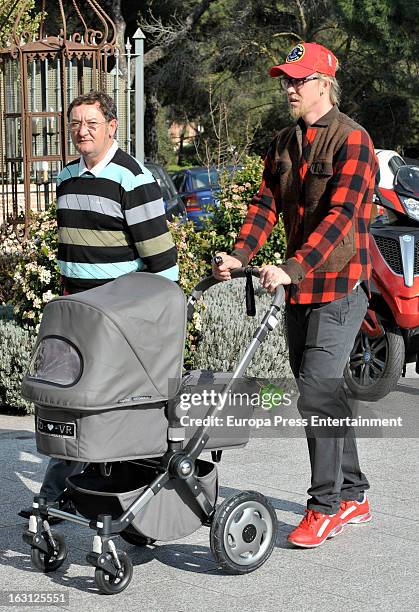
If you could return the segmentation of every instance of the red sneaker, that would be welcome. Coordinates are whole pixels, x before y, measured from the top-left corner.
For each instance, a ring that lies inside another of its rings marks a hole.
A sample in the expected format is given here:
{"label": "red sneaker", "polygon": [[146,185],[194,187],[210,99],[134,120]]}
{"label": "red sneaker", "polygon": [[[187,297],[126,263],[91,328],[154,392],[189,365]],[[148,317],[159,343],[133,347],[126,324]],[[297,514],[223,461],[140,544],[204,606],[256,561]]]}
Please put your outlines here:
{"label": "red sneaker", "polygon": [[372,518],[367,497],[364,492],[363,500],[359,501],[355,501],[349,500],[341,501],[340,508],[337,514],[340,518],[343,525],[348,524],[362,524],[371,521]]}
{"label": "red sneaker", "polygon": [[288,536],[288,541],[296,546],[306,548],[313,548],[319,546],[327,539],[335,536],[342,532],[343,528],[341,521],[338,514],[330,515],[323,514],[317,511],[308,509],[305,516],[300,523]]}

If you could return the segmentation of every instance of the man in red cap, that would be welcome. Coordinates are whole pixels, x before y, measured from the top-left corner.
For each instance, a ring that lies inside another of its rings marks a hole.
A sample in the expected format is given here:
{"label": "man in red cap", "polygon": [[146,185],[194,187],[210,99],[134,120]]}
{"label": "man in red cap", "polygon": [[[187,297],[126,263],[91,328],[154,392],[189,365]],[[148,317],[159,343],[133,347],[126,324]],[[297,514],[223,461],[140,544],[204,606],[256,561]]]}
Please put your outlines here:
{"label": "man in red cap", "polygon": [[[371,268],[369,254],[369,226],[375,177],[378,165],[370,137],[362,127],[338,110],[339,86],[335,77],[338,61],[331,51],[319,44],[302,42],[292,49],[283,64],[271,68],[270,75],[279,78],[288,100],[290,111],[296,123],[280,131],[268,148],[261,187],[250,203],[247,215],[231,255],[221,253],[222,263],[213,265],[213,275],[221,280],[230,279],[230,270],[247,264],[268,238],[281,212],[287,237],[286,259],[281,266],[267,265],[261,268],[261,283],[271,293],[280,285],[287,285],[286,324],[291,368],[299,386],[298,410],[307,423],[306,431],[312,474],[306,513],[299,525],[289,534],[288,539],[295,546],[311,548],[340,533],[346,524],[368,522],[371,518],[366,492],[369,484],[359,465],[355,435],[346,418],[352,416],[343,383],[343,371],[367,308]],[[328,423],[324,428],[314,427],[318,423]]]}

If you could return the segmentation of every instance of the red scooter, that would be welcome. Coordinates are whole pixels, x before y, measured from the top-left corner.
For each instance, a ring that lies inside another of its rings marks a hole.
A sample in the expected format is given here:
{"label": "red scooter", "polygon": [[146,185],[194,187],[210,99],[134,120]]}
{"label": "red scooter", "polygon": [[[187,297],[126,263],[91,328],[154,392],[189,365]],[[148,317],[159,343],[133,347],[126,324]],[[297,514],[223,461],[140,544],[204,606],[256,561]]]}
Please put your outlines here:
{"label": "red scooter", "polygon": [[398,169],[394,179],[393,189],[376,188],[375,199],[380,213],[370,227],[370,250],[372,262],[372,294],[367,313],[357,337],[344,373],[346,384],[356,398],[368,401],[375,401],[382,398],[395,388],[400,377],[405,374],[407,363],[416,362],[416,371],[419,375],[419,166],[403,165]]}

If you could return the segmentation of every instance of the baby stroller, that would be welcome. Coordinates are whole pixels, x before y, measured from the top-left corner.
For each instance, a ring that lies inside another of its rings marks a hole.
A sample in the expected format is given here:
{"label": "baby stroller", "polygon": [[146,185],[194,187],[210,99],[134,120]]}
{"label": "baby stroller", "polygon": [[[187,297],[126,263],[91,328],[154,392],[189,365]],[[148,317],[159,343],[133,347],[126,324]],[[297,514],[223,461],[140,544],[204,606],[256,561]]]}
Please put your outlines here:
{"label": "baby stroller", "polygon": [[[23,396],[35,403],[36,439],[38,451],[49,456],[87,464],[83,472],[68,478],[64,497],[76,507],[77,515],[62,510],[60,502],[50,503],[39,495],[34,498],[32,515],[23,539],[31,548],[31,563],[42,572],[58,570],[68,554],[63,534],[50,528],[48,517],[57,517],[88,527],[96,532],[87,561],[95,567],[95,581],[100,593],[111,594],[121,592],[131,581],[133,569],[129,556],[116,548],[114,540],[117,535],[132,544],[141,546],[158,540],[167,541],[186,536],[204,525],[210,526],[211,549],[218,563],[229,573],[248,573],[260,567],[272,553],[276,534],[276,514],[269,501],[260,493],[249,491],[235,493],[217,507],[218,482],[216,464],[223,449],[243,447],[249,440],[249,429],[226,436],[217,435],[206,420],[219,412],[219,404],[195,406],[190,411],[204,419],[194,428],[185,428],[179,415],[179,396],[201,384],[221,389],[226,396],[244,373],[256,350],[277,323],[284,292],[281,286],[234,373],[225,378],[209,372],[194,372],[182,377],[186,322],[192,318],[196,302],[205,291],[219,281],[211,277],[203,280],[195,288],[187,304],[182,290],[174,283],[155,274],[131,273],[95,289],[55,299],[46,306],[30,366],[22,385]],[[234,278],[259,274],[255,268],[234,270]],[[212,451],[212,463],[199,458],[204,449]],[[232,409],[226,404],[222,410]]]}

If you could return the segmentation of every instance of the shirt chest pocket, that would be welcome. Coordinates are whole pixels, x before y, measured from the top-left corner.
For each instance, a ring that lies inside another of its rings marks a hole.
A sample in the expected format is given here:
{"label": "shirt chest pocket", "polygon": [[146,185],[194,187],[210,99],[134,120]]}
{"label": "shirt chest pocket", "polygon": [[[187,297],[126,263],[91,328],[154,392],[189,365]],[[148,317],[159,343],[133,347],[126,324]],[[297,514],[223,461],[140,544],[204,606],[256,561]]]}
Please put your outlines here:
{"label": "shirt chest pocket", "polygon": [[322,197],[325,195],[330,181],[333,176],[333,165],[331,162],[324,160],[315,160],[310,166],[306,175],[304,188],[306,209],[310,210],[314,208]]}

